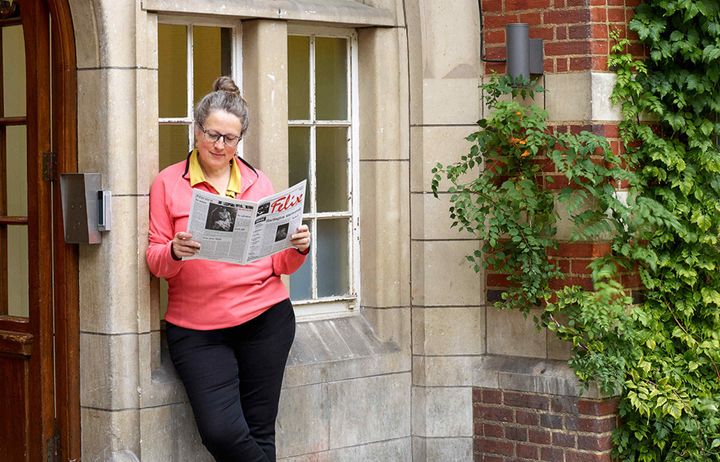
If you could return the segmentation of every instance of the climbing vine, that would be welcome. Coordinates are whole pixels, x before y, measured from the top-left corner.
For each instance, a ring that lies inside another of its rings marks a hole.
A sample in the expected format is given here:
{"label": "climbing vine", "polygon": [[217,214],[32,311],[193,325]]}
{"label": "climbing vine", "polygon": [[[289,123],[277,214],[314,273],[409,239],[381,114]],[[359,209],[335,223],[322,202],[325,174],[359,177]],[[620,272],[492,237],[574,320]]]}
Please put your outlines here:
{"label": "climbing vine", "polygon": [[[537,106],[516,101],[542,89],[533,84],[495,76],[484,88],[490,115],[478,122],[478,130],[467,138],[472,144],[469,153],[451,165],[436,165],[432,186],[436,196],[447,182],[453,226],[477,235],[484,247],[467,258],[477,272],[484,267],[507,275],[510,286],[497,306],[529,312],[530,307],[540,307],[536,322],[570,343],[574,353],[569,363],[583,382],[595,381],[607,393],[619,394],[622,425],[614,432],[615,454],[621,461],[720,461],[720,242],[720,23],[720,7],[715,0],[648,0],[639,6],[629,26],[648,52],[644,60],[628,54],[628,39],[617,40],[609,62],[618,77],[612,101],[622,108],[621,138],[624,150],[621,160],[613,154],[605,140],[589,133],[556,133],[547,126],[547,115]],[[576,240],[612,240],[612,253],[592,263],[593,291],[578,287],[550,288],[561,273],[547,255],[557,244],[557,204],[569,212]],[[643,300],[633,302],[619,281],[618,271],[637,271],[644,285]],[[565,188],[550,191],[541,166],[550,161],[569,183]],[[621,201],[615,191],[619,181],[628,186],[627,197]]]}

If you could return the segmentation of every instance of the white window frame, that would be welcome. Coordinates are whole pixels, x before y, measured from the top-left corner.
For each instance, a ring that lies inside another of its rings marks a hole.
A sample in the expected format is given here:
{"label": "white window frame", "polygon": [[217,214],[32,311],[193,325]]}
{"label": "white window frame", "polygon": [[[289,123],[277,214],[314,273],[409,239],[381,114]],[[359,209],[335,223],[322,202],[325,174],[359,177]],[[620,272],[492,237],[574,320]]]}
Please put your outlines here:
{"label": "white window frame", "polygon": [[[157,28],[159,36],[159,28],[161,24],[186,26],[186,73],[187,89],[186,114],[182,117],[158,117],[159,125],[188,125],[188,148],[191,149],[194,144],[194,131],[192,127],[194,120],[194,79],[193,26],[227,28],[231,29],[231,76],[238,86],[242,89],[242,24],[240,20],[234,20],[218,18],[200,18],[191,16],[159,15],[157,21]],[[243,158],[243,144],[241,140],[237,152],[239,156]]]}
{"label": "white window frame", "polygon": [[[341,317],[357,313],[359,308],[360,279],[359,172],[359,106],[358,71],[358,46],[357,33],[354,29],[288,24],[288,36],[307,36],[310,40],[310,120],[288,120],[288,127],[310,127],[310,177],[315,177],[316,136],[314,131],[318,127],[348,127],[350,135],[347,150],[349,157],[347,174],[349,181],[349,207],[347,212],[315,212],[316,203],[312,203],[310,213],[304,215],[312,224],[311,231],[317,237],[317,221],[329,218],[344,218],[349,219],[347,242],[349,253],[349,294],[345,296],[314,298],[306,300],[293,300],[293,304],[298,308],[298,321],[303,321]],[[316,37],[347,38],[348,49],[347,72],[349,87],[347,104],[349,120],[315,121],[315,75],[314,42]],[[314,264],[311,278],[311,295],[317,297],[317,264]],[[312,244],[308,258],[317,263],[317,246]],[[317,181],[310,181],[312,191],[309,197],[316,197]]]}

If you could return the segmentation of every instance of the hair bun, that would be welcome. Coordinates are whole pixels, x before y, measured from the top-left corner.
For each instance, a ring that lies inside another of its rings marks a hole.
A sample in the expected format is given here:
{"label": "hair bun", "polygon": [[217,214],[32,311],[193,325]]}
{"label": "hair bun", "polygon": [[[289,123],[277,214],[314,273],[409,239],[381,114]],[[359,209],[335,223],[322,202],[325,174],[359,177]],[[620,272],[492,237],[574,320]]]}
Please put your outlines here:
{"label": "hair bun", "polygon": [[221,76],[216,79],[213,85],[213,91],[222,91],[233,94],[233,95],[240,96],[240,90],[235,83],[231,77],[227,76]]}

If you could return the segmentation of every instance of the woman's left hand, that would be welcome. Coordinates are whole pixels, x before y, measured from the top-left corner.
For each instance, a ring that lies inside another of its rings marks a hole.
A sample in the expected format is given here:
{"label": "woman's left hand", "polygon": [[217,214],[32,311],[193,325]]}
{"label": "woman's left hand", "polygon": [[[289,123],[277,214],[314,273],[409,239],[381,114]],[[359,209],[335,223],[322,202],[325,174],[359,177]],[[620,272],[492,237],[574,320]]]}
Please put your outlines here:
{"label": "woman's left hand", "polygon": [[296,233],[291,236],[290,240],[292,245],[298,250],[304,254],[310,246],[311,240],[311,234],[307,225],[302,225],[297,228]]}

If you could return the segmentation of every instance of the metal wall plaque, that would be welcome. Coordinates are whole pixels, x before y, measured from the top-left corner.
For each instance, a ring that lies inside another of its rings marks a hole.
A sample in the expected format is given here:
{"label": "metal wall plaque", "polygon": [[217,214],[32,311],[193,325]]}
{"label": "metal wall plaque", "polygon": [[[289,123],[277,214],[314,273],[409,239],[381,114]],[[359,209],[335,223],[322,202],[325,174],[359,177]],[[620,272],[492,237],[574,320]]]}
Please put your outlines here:
{"label": "metal wall plaque", "polygon": [[98,192],[102,190],[102,178],[100,173],[75,173],[71,174],[60,174],[60,180],[65,243],[88,244],[99,244],[101,240],[101,235],[98,225],[99,216],[98,199]]}

